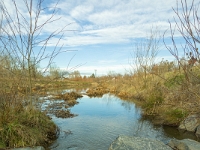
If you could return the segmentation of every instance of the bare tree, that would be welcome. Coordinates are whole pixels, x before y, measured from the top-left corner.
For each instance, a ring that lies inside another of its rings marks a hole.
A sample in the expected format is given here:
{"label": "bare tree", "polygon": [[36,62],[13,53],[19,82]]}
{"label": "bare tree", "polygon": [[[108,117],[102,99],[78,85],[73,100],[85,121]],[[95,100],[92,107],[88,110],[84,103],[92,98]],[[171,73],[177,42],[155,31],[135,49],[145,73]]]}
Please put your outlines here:
{"label": "bare tree", "polygon": [[[200,82],[199,73],[199,69],[200,71],[199,65],[194,66],[196,62],[200,63],[200,55],[198,47],[200,46],[200,19],[199,17],[200,13],[199,8],[200,2],[194,0],[190,1],[184,0],[179,0],[181,1],[177,1],[177,3],[176,8],[172,8],[175,14],[174,19],[174,23],[173,23],[169,21],[170,27],[170,36],[172,44],[172,46],[168,46],[166,43],[165,38],[165,33],[164,36],[164,43],[166,47],[169,51],[175,58],[178,62],[180,73],[184,73],[185,78],[186,80],[182,84],[182,88],[187,89],[188,93],[188,95],[192,93],[195,96],[199,99],[200,98],[200,94],[198,90],[197,91],[198,87],[196,87]],[[179,47],[177,43],[180,43],[180,39],[178,42],[177,39],[177,33],[180,38],[182,43],[181,44],[181,48]],[[193,67],[195,71],[193,71]]]}
{"label": "bare tree", "polygon": [[[36,71],[36,67],[42,60],[47,59],[49,62],[46,67],[45,70],[49,67],[53,60],[58,54],[62,52],[61,50],[64,45],[59,45],[61,39],[66,31],[66,27],[71,24],[68,24],[59,29],[59,28],[54,30],[48,35],[42,35],[43,30],[50,24],[62,18],[56,18],[56,13],[58,12],[57,3],[54,7],[48,8],[43,6],[44,0],[35,0],[37,1],[30,0],[26,0],[20,1],[23,5],[26,13],[23,12],[19,7],[19,1],[13,0],[11,0],[14,8],[14,13],[11,14],[11,11],[8,9],[3,0],[0,1],[1,18],[0,43],[1,49],[1,53],[8,55],[11,58],[15,58],[17,61],[17,67],[22,70],[21,76],[22,75],[24,79],[27,79],[29,88],[30,95],[32,95],[32,79],[34,76],[33,72]],[[47,47],[50,42],[53,38],[58,40],[53,49],[49,54],[47,51]],[[42,21],[41,15],[46,11],[50,11],[47,19]]]}
{"label": "bare tree", "polygon": [[[167,46],[166,42],[165,44],[170,53],[178,60],[180,67],[182,67],[185,71],[189,71],[197,61],[200,61],[200,54],[198,48],[198,47],[200,43],[200,19],[199,17],[200,13],[199,8],[200,2],[196,2],[193,0],[188,6],[188,1],[186,0],[181,0],[179,4],[177,0],[177,4],[176,8],[172,8],[176,16],[174,18],[175,26],[173,26],[171,22],[169,22],[170,26],[171,39],[173,44],[173,47]],[[176,37],[175,33],[177,30],[180,35],[181,35],[183,40],[185,44],[183,46],[182,44],[182,49],[178,48],[177,45]],[[182,64],[181,63],[180,59],[182,59],[182,56],[180,56],[180,52],[181,53],[183,52],[186,58],[184,59],[188,60],[188,65]]]}
{"label": "bare tree", "polygon": [[160,36],[157,30],[152,28],[150,34],[151,35],[148,35],[146,39],[135,44],[135,48],[133,53],[131,65],[134,71],[134,74],[138,74],[138,77],[141,77],[141,81],[145,83],[144,87],[145,86],[146,87],[147,74],[151,72],[152,66],[155,64],[157,53],[158,55],[159,49]]}

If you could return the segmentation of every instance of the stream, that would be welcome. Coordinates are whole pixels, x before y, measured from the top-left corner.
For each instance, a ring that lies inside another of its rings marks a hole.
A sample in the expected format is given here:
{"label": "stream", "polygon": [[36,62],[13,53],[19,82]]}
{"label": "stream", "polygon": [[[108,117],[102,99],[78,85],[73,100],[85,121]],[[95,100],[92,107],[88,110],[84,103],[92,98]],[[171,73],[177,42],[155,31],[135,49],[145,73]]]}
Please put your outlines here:
{"label": "stream", "polygon": [[[60,134],[58,138],[49,148],[53,150],[107,150],[112,142],[120,135],[135,136],[151,138],[159,140],[167,143],[170,139],[175,138],[179,139],[188,138],[195,139],[194,135],[180,134],[176,128],[171,127],[155,126],[149,121],[141,118],[141,109],[131,102],[121,100],[121,99],[112,95],[106,94],[100,98],[91,98],[85,95],[81,99],[77,99],[79,103],[70,109],[73,114],[77,114],[77,116],[70,118],[58,118],[51,114],[52,119],[57,125],[60,129]],[[43,107],[49,103],[47,99],[43,104]]]}

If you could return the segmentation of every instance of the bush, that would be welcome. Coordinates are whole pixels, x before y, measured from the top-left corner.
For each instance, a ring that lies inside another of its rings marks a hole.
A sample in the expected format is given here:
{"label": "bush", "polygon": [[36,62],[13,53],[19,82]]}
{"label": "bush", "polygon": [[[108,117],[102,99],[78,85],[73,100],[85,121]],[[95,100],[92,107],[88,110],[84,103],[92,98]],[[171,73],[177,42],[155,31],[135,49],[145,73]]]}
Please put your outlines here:
{"label": "bush", "polygon": [[169,88],[173,87],[177,85],[181,85],[183,82],[185,78],[184,75],[177,75],[171,78],[166,81],[165,81],[164,85]]}
{"label": "bush", "polygon": [[166,112],[167,118],[167,119],[170,123],[174,123],[177,124],[183,120],[188,114],[187,110],[184,110],[180,108],[175,108],[177,109],[169,110]]}
{"label": "bush", "polygon": [[144,105],[143,103],[143,107],[146,111],[146,114],[150,114],[148,115],[155,113],[156,109],[156,106],[161,105],[164,100],[163,94],[162,93],[161,88],[158,88],[157,86],[155,87],[149,91],[148,90],[148,94],[146,98],[144,99],[146,99],[146,103]]}

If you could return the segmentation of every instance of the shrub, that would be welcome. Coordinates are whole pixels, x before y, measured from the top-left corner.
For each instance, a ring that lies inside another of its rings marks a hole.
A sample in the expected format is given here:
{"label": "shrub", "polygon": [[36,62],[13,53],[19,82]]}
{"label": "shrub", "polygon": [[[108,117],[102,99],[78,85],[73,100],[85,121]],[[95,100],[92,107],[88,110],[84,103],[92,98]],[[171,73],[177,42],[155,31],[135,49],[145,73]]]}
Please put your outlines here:
{"label": "shrub", "polygon": [[186,110],[179,108],[175,108],[177,109],[169,110],[166,112],[167,118],[168,121],[172,123],[176,123],[176,124],[183,120],[188,114],[187,110]]}
{"label": "shrub", "polygon": [[165,81],[164,85],[169,88],[173,87],[177,85],[181,85],[183,82],[185,78],[184,75],[180,74],[182,75],[177,75],[171,78],[166,81]]}
{"label": "shrub", "polygon": [[162,92],[160,87],[159,89],[157,86],[155,87],[150,91],[148,91],[148,96],[146,98],[146,102],[147,103],[143,104],[143,108],[146,110],[146,114],[150,114],[148,115],[155,113],[156,109],[156,106],[160,105],[164,100],[164,98]]}

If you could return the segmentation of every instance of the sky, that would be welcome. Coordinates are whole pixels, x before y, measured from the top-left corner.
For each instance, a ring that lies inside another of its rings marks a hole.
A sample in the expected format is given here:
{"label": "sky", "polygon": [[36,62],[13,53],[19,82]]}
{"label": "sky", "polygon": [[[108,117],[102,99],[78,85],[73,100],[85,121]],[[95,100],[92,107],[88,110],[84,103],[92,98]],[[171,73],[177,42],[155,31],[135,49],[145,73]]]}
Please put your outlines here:
{"label": "sky", "polygon": [[[38,24],[41,24],[50,17],[53,8],[56,6],[57,13],[54,15],[54,19],[60,18],[59,19],[46,25],[40,33],[41,36],[48,35],[57,30],[61,29],[66,25],[66,33],[65,31],[62,38],[59,42],[58,47],[62,45],[62,50],[67,52],[60,53],[54,60],[54,65],[59,67],[62,69],[72,71],[79,70],[82,75],[90,75],[96,72],[97,75],[105,75],[111,72],[118,73],[125,73],[131,69],[131,64],[132,62],[136,44],[147,39],[150,34],[152,29],[156,32],[159,32],[161,36],[159,47],[159,52],[156,60],[159,61],[163,58],[169,60],[173,60],[173,57],[164,46],[162,37],[167,28],[169,32],[169,21],[174,24],[173,18],[175,14],[171,8],[176,8],[176,0],[60,0],[58,4],[56,4],[56,0],[44,0],[42,7],[48,7],[40,13]],[[46,51],[51,52],[56,45],[59,37],[55,36],[49,42]],[[23,4],[23,0],[17,0],[16,2],[20,11],[27,16],[27,11]],[[11,14],[14,14],[12,0],[6,0],[5,4],[9,9]],[[165,36],[167,44],[171,44],[168,39],[170,36],[167,31]],[[39,65],[43,66],[46,63],[45,60]],[[179,33],[175,37],[180,38]],[[35,5],[36,0],[32,1]]]}

